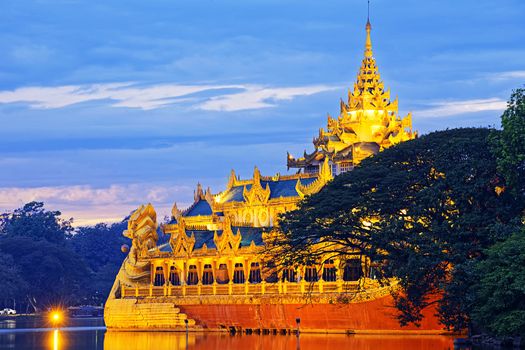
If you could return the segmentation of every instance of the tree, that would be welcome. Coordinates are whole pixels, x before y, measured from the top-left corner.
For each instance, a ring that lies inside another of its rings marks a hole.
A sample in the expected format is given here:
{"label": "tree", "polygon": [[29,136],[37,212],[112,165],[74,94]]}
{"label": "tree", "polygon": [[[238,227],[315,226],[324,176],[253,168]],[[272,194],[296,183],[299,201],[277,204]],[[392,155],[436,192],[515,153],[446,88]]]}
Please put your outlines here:
{"label": "tree", "polygon": [[280,231],[268,250],[278,258],[277,263],[283,266],[319,262],[331,257],[345,256],[351,252],[367,255],[376,266],[380,279],[387,283],[386,276],[396,276],[399,281],[400,292],[394,295],[402,324],[419,322],[422,317],[422,309],[434,302],[439,304],[440,318],[445,325],[454,329],[467,328],[472,301],[469,287],[474,281],[472,262],[483,258],[485,249],[508,236],[524,204],[505,192],[498,191],[497,185],[500,181],[496,169],[496,160],[489,147],[488,137],[491,131],[487,129],[457,129],[431,133],[418,139],[399,144],[365,160],[351,172],[338,176],[319,193],[305,199],[296,210],[282,215]]}
{"label": "tree", "polygon": [[473,316],[475,323],[482,326],[491,332],[500,336],[519,335],[525,334],[525,228],[503,241],[488,249],[486,259],[477,265],[476,271],[480,281],[473,286],[476,295]]}
{"label": "tree", "polygon": [[37,311],[43,308],[59,304],[66,304],[82,295],[89,277],[89,272],[84,263],[77,254],[64,245],[52,243],[45,240],[38,240],[28,237],[15,236],[0,238],[0,253],[12,255],[17,267],[17,279],[24,282],[27,288],[17,291],[18,299],[27,302]]}
{"label": "tree", "polygon": [[59,211],[47,211],[42,202],[32,202],[26,204],[21,208],[0,215],[0,255],[4,257],[1,262],[7,283],[5,287],[11,296],[18,300],[19,304],[29,303],[35,311],[50,305],[67,302],[79,297],[85,289],[85,283],[90,274],[80,257],[65,244],[73,231],[71,224],[72,220],[62,220]]}
{"label": "tree", "polygon": [[61,213],[58,211],[47,211],[44,207],[44,203],[40,202],[31,202],[24,205],[23,207],[7,213],[0,215],[0,233],[10,237],[17,236],[28,237],[39,240],[44,239],[53,243],[64,243],[66,238],[70,236],[73,230],[71,224],[73,219],[67,220],[60,218]]}
{"label": "tree", "polygon": [[122,244],[129,244],[129,239],[123,236],[122,232],[127,228],[127,220],[123,220],[122,222],[109,225],[102,223],[89,227],[79,227],[77,233],[73,235],[69,242],[74,251],[81,257],[93,273],[91,281],[87,287],[89,303],[101,303],[105,301],[113,284],[116,275],[121,266],[123,260],[125,256],[121,251]]}
{"label": "tree", "polygon": [[498,171],[503,175],[510,190],[524,200],[525,196],[525,88],[514,90],[511,96],[508,105],[501,118],[502,132],[493,138],[493,143],[498,159]]}
{"label": "tree", "polygon": [[0,252],[0,267],[1,265],[0,274],[0,295],[3,300],[1,300],[5,306],[13,304],[7,302],[10,300],[15,300],[19,297],[20,293],[24,293],[28,287],[26,283],[22,277],[21,279],[21,272],[18,266],[11,255]]}

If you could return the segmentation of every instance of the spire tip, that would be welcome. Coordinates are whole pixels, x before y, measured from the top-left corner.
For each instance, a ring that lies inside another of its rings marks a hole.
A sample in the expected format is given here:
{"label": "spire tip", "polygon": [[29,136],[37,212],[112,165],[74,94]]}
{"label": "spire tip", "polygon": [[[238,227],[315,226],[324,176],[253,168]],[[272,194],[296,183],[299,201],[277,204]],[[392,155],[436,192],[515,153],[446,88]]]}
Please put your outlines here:
{"label": "spire tip", "polygon": [[368,4],[367,21],[366,26],[366,30],[369,31],[371,30],[370,15],[370,0],[368,0],[367,4]]}

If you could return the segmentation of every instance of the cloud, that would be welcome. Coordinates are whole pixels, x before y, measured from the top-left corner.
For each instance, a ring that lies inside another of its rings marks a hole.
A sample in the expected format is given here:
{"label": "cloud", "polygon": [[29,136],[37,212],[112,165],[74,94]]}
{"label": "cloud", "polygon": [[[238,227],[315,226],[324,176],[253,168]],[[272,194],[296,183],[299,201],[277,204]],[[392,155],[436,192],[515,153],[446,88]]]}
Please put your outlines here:
{"label": "cloud", "polygon": [[[113,101],[110,105],[114,107],[123,107],[147,110],[155,109],[178,103],[191,103],[194,108],[215,111],[233,111],[264,108],[275,106],[275,101],[292,99],[298,96],[305,96],[335,89],[335,87],[320,85],[293,87],[266,87],[255,85],[189,85],[167,84],[148,86],[143,86],[130,82],[125,83],[115,83],[76,85],[69,85],[53,87],[25,87],[10,91],[0,91],[0,104],[15,103],[27,103],[31,108],[40,109],[56,109],[84,102],[107,100]],[[198,96],[198,94],[206,94],[206,96]]]}
{"label": "cloud", "polygon": [[290,100],[298,96],[307,96],[335,89],[339,89],[339,87],[320,85],[313,86],[278,88],[267,88],[256,86],[248,86],[245,91],[232,94],[213,97],[198,107],[205,110],[220,111],[236,111],[248,109],[255,109],[271,107],[275,106],[275,101]]}
{"label": "cloud", "polygon": [[507,107],[507,102],[499,98],[490,98],[486,99],[478,99],[454,101],[445,101],[433,103],[431,108],[414,111],[414,116],[418,118],[434,118],[450,116],[469,113],[473,113],[487,111],[502,111]]}
{"label": "cloud", "polygon": [[[30,188],[16,187],[0,188],[0,211],[7,211],[12,210],[32,201],[43,201],[48,209],[60,210],[65,218],[73,217],[75,226],[94,224],[101,222],[116,222],[122,219],[141,204],[151,202],[157,210],[159,219],[169,214],[171,206],[177,197],[189,197],[193,191],[187,186],[173,186],[132,184],[122,185],[116,184],[103,188],[96,188],[84,185],[51,187],[36,187]],[[179,207],[186,207],[187,203],[178,203]]]}
{"label": "cloud", "polygon": [[516,70],[518,71],[510,71],[494,73],[488,75],[488,79],[495,81],[509,80],[520,79],[525,79],[525,71],[521,70]]}

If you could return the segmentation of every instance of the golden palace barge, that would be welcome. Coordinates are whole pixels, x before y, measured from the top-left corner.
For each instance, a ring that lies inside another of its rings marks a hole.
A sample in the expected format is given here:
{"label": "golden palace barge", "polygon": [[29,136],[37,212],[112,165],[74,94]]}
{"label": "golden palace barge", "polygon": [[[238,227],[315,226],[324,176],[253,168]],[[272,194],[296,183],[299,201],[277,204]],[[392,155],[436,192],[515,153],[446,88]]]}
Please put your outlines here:
{"label": "golden palace barge", "polygon": [[305,196],[317,193],[336,175],[350,170],[363,159],[393,145],[417,137],[412,130],[411,115],[399,118],[397,99],[391,102],[389,91],[385,91],[373,56],[370,34],[372,25],[367,21],[365,52],[354,87],[349,91],[347,103],[341,101],[339,118],[328,117],[327,130],[320,129],[318,137],[314,138],[314,151],[299,158],[287,155],[287,167],[299,169],[295,175],[262,176],[256,167],[252,179],[242,180],[232,171],[225,190],[216,194],[197,186],[192,206],[182,211],[174,205],[170,222],[161,227],[164,234],[170,235],[169,244],[158,245],[156,212],[150,204],[141,207],[129,218],[128,229],[123,233],[133,241],[129,252],[118,274],[105,307],[104,317],[108,329],[143,330],[206,330],[289,331],[299,327],[304,332],[387,333],[445,333],[431,309],[425,310],[425,317],[420,326],[400,327],[395,317],[396,312],[388,288],[380,286],[374,278],[374,270],[360,258],[343,260],[331,259],[321,262],[316,266],[296,266],[277,271],[261,263],[260,254],[271,231],[278,223],[279,214],[295,209],[299,201]]}

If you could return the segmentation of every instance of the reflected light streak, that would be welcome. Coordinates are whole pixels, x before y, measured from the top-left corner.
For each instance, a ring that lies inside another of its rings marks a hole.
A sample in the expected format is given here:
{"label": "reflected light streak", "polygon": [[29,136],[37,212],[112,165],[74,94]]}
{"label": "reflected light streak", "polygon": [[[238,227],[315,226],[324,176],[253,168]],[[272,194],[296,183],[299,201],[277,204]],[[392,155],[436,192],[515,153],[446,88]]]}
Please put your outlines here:
{"label": "reflected light streak", "polygon": [[53,332],[53,350],[59,350],[59,333],[58,329],[55,329]]}

